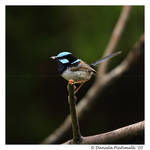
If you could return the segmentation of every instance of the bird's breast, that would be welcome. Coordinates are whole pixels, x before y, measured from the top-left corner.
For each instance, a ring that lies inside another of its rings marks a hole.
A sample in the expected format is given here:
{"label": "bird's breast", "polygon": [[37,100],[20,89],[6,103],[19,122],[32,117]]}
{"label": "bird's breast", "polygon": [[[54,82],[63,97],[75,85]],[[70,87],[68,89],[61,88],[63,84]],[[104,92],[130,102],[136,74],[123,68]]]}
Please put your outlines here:
{"label": "bird's breast", "polygon": [[74,80],[75,83],[79,83],[88,81],[91,77],[93,73],[94,72],[82,71],[72,71],[69,69],[65,70],[61,75],[62,77],[68,81],[71,79]]}

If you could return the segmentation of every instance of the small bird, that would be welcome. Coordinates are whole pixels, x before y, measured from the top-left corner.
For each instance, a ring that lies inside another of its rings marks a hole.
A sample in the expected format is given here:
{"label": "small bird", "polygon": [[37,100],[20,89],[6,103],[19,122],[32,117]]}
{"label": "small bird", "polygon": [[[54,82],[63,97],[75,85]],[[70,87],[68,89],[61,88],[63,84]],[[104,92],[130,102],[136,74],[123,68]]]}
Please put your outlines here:
{"label": "small bird", "polygon": [[74,56],[73,56],[71,52],[62,52],[55,56],[49,57],[52,59],[56,60],[58,68],[58,72],[61,76],[72,84],[80,84],[78,88],[75,89],[74,93],[75,95],[78,91],[83,85],[86,82],[92,77],[92,75],[96,74],[96,70],[93,68],[98,64],[104,62],[104,61],[109,59],[121,53],[121,51],[120,51],[113,53],[101,59],[90,65],[89,65],[80,59],[79,59]]}

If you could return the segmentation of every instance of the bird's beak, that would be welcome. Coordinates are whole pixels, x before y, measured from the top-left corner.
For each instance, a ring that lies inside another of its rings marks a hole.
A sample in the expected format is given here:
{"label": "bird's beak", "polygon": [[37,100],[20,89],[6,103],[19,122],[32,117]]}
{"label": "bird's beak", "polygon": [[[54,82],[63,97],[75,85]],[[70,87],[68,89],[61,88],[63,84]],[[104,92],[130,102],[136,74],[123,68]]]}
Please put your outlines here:
{"label": "bird's beak", "polygon": [[52,56],[49,58],[53,59],[56,59],[56,56]]}

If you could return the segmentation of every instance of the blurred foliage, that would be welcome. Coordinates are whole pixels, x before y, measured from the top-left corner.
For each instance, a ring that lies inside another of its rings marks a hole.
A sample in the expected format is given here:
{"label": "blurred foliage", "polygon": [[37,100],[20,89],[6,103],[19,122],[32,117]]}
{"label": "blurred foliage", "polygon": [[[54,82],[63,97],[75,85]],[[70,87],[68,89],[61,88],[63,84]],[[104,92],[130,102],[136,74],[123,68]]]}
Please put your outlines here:
{"label": "blurred foliage", "polygon": [[[6,143],[38,143],[55,130],[61,123],[69,112],[67,101],[66,81],[57,75],[56,74],[56,64],[49,59],[50,56],[55,55],[62,51],[71,51],[76,56],[84,60],[88,63],[91,63],[99,59],[103,53],[107,45],[114,27],[120,14],[122,7],[120,6],[7,6],[6,9],[6,77],[6,110],[7,108],[6,121]],[[143,75],[143,60],[142,58],[138,65],[142,69],[135,69],[134,73],[128,75],[117,83],[115,87],[109,89],[109,94],[105,97],[101,98],[101,102],[95,107],[95,111],[90,115],[83,119],[86,122],[81,121],[81,132],[85,135],[94,134],[111,130],[129,123],[135,122],[144,118],[143,98],[143,86],[144,82]],[[123,33],[123,35],[116,50],[120,50],[123,51],[122,55],[112,60],[112,66],[117,65],[128,53],[144,31],[144,6],[133,6],[127,25]],[[124,105],[130,108],[122,109],[121,104],[116,98],[116,102],[104,101],[104,99],[110,99],[113,100],[117,93],[119,100],[123,101],[123,106]],[[91,80],[82,89],[79,97],[83,97],[93,80]],[[120,99],[122,95],[132,96],[127,101]],[[113,114],[112,111],[112,106],[119,108],[117,112]],[[136,101],[135,98],[139,98],[139,103],[136,103],[135,110],[132,109]],[[115,115],[121,112],[117,117]],[[130,99],[134,99],[133,103]],[[95,114],[95,118],[91,116]],[[99,111],[101,107],[104,108]]]}

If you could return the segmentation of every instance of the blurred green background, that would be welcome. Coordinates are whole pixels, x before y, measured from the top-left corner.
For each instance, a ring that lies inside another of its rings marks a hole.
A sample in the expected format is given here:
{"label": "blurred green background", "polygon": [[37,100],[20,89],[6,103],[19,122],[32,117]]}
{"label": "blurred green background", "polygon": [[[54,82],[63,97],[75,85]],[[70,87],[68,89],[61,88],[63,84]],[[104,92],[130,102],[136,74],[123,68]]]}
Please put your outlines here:
{"label": "blurred green background", "polygon": [[[56,64],[48,58],[62,51],[71,51],[76,56],[84,60],[89,64],[99,59],[102,55],[107,45],[114,27],[122,9],[122,6],[7,6],[6,9],[6,144],[32,144],[39,143],[59,126],[63,121],[69,112],[69,109],[67,101],[67,92],[66,88],[67,82],[57,74]],[[92,135],[108,131],[130,124],[137,122],[144,119],[144,56],[139,58],[137,63],[133,65],[131,70],[130,70],[113,85],[109,86],[107,90],[93,108],[90,113],[85,116],[80,123],[82,136]],[[134,44],[139,38],[144,31],[144,6],[136,6],[132,8],[130,16],[122,37],[116,50],[121,50],[123,53],[119,56],[113,59],[112,58],[110,68],[120,63],[127,54],[132,48]],[[83,97],[88,89],[94,81],[94,78],[87,83],[83,87],[78,94],[79,99]],[[72,137],[71,131],[60,143]]]}

